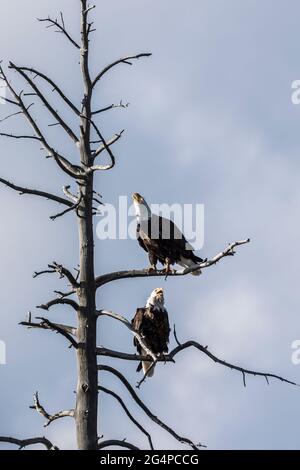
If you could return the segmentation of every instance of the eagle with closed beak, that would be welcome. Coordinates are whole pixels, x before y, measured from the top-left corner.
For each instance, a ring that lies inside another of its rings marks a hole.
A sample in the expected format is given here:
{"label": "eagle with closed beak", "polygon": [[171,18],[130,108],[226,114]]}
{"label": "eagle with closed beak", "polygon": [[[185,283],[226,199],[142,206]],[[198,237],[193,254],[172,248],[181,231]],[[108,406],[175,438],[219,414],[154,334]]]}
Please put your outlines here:
{"label": "eagle with closed beak", "polygon": [[[155,288],[148,299],[145,307],[137,309],[136,313],[132,321],[132,325],[134,329],[142,338],[146,346],[156,355],[164,354],[168,352],[168,346],[170,330],[168,315],[168,313],[164,305],[164,295],[163,288]],[[152,362],[144,361],[139,363],[137,370],[138,373],[142,368],[145,375],[146,373],[148,377],[152,377],[154,372],[154,367],[150,369]],[[143,355],[147,355],[147,353],[142,347],[136,337],[134,339],[134,344],[136,347],[139,354]]]}
{"label": "eagle with closed beak", "polygon": [[[157,263],[158,261],[165,266],[166,273],[171,272],[170,265],[178,264],[185,268],[190,268],[196,266],[204,260],[193,253],[193,247],[189,244],[182,233],[174,223],[173,221],[152,213],[150,207],[142,196],[135,192],[132,197],[133,199],[137,221],[137,229],[136,233],[139,244],[148,254],[150,264],[149,271],[156,270]],[[201,269],[196,269],[192,271],[193,276],[201,274]]]}

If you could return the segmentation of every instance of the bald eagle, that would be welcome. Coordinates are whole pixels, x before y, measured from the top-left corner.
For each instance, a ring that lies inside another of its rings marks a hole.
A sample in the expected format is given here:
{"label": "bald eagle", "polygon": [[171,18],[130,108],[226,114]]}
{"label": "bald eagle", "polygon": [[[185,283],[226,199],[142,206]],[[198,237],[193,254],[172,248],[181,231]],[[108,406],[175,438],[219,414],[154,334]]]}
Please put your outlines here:
{"label": "bald eagle", "polygon": [[[176,264],[186,268],[193,267],[204,260],[193,253],[193,248],[186,240],[184,236],[175,224],[170,220],[152,213],[150,208],[144,198],[139,193],[134,193],[132,197],[134,204],[137,220],[137,239],[140,245],[148,254],[150,265],[149,270],[157,270],[156,266],[158,261],[165,266],[166,273],[171,271],[170,266]],[[192,271],[193,276],[201,274],[201,269]]]}
{"label": "bald eagle", "polygon": [[[168,352],[168,346],[170,330],[168,317],[168,313],[164,305],[164,294],[162,288],[155,288],[148,299],[145,307],[137,309],[136,313],[132,321],[132,325],[135,331],[139,333],[148,348],[156,355],[166,353]],[[151,362],[139,362],[137,369],[138,373],[143,368],[144,373],[145,375],[151,366]],[[139,354],[143,355],[147,355],[136,338],[134,338],[134,344],[136,347]],[[154,366],[149,372],[148,377],[152,376],[154,372]]]}

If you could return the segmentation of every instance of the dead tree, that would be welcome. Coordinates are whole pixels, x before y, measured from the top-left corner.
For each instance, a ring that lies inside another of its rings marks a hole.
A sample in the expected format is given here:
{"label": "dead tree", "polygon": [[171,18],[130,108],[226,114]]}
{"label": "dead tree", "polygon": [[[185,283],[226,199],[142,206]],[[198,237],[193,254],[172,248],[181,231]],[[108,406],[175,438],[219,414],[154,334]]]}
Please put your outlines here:
{"label": "dead tree", "polygon": [[[102,69],[95,77],[91,77],[89,65],[90,45],[90,37],[94,30],[93,23],[89,18],[93,6],[88,5],[87,0],[78,0],[81,10],[81,28],[79,40],[73,38],[67,30],[62,12],[59,19],[43,18],[39,20],[63,35],[73,48],[78,49],[83,86],[81,105],[74,104],[51,77],[35,68],[9,62],[8,69],[13,70],[31,90],[30,94],[18,91],[12,83],[4,66],[0,66],[0,77],[10,93],[9,97],[3,99],[16,110],[1,120],[6,120],[18,114],[23,116],[32,129],[32,133],[23,135],[0,132],[1,136],[12,139],[30,139],[38,142],[46,158],[51,158],[68,179],[68,183],[63,187],[63,195],[58,195],[41,190],[28,188],[1,178],[0,182],[19,193],[41,197],[63,206],[63,210],[51,216],[52,221],[70,212],[74,212],[79,232],[79,269],[76,274],[57,262],[51,262],[45,270],[34,273],[34,277],[55,274],[66,281],[70,287],[66,292],[55,292],[57,297],[38,307],[46,311],[58,305],[64,305],[73,309],[77,319],[76,327],[55,323],[44,317],[29,318],[20,324],[28,327],[50,330],[62,335],[76,352],[77,359],[78,377],[75,406],[70,410],[49,414],[41,403],[36,391],[32,407],[45,418],[47,426],[57,419],[71,416],[75,421],[78,449],[88,450],[103,449],[110,446],[118,446],[130,449],[138,449],[135,445],[116,439],[103,441],[99,437],[97,418],[99,392],[108,394],[116,399],[128,417],[148,439],[149,447],[153,450],[153,443],[150,435],[129,411],[123,400],[113,391],[99,384],[98,376],[99,370],[112,374],[120,380],[136,403],[150,419],[181,443],[197,449],[202,445],[180,435],[160,419],[144,404],[126,378],[115,368],[100,364],[97,359],[106,356],[120,360],[141,361],[152,361],[152,368],[158,361],[166,363],[175,362],[174,357],[185,349],[192,347],[206,355],[213,361],[242,373],[244,383],[246,374],[278,379],[284,382],[293,383],[277,375],[248,370],[219,359],[206,348],[195,341],[180,343],[174,330],[177,347],[165,357],[156,357],[147,347],[137,332],[133,331],[130,322],[122,316],[115,313],[97,309],[96,300],[96,293],[104,284],[126,278],[165,276],[163,271],[149,272],[145,270],[126,270],[96,276],[94,270],[94,244],[93,219],[97,211],[97,205],[103,203],[94,187],[94,172],[112,170],[116,163],[116,159],[112,149],[113,145],[122,137],[123,131],[117,133],[107,140],[96,121],[98,115],[116,107],[127,107],[122,102],[96,110],[93,105],[93,92],[100,85],[102,78],[114,68],[123,65],[131,65],[136,60],[151,56],[149,52],[130,55],[116,60]],[[122,322],[137,338],[148,356],[120,352],[97,346],[96,327],[97,321],[105,315]],[[73,162],[50,142],[45,132],[33,116],[31,109],[32,103],[28,103],[28,96],[42,103],[54,121],[54,125],[59,125],[73,142],[78,152],[78,163]],[[48,96],[41,91],[40,81],[49,85],[49,91],[55,91],[64,104],[78,120],[78,129],[72,129],[68,123],[50,103]],[[37,444],[44,445],[47,450],[58,450],[46,437],[23,439],[1,436],[0,441],[17,445],[21,448]],[[250,240],[241,240],[229,245],[222,252],[203,262],[200,266],[203,271],[226,257],[234,255],[234,249]],[[182,272],[172,273],[168,277],[187,275],[193,270],[189,268]],[[99,164],[100,158],[105,154],[110,158],[110,164]],[[70,181],[76,184],[76,195],[70,191]],[[144,375],[138,386],[146,380]]]}

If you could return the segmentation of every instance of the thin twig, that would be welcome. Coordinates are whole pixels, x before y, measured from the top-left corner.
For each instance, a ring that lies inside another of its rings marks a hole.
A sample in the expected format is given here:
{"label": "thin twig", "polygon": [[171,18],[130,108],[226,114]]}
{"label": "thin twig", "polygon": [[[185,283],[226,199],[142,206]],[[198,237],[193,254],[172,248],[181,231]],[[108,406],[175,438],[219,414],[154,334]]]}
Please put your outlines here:
{"label": "thin twig", "polygon": [[121,100],[119,104],[112,104],[103,108],[100,109],[92,112],[92,115],[94,115],[102,113],[108,111],[112,109],[119,108],[128,108],[129,104],[129,103],[124,104]]}
{"label": "thin twig", "polygon": [[54,20],[49,17],[47,18],[38,18],[36,19],[40,22],[48,22],[50,25],[55,26],[59,29],[59,32],[63,33],[72,44],[74,46],[78,49],[80,49],[80,47],[78,43],[74,40],[66,30],[65,27],[63,19],[63,17],[61,17],[62,21],[62,24],[59,23],[58,20]]}
{"label": "thin twig", "polygon": [[[20,114],[23,114],[22,111],[19,111],[8,115],[5,117],[1,119],[0,118],[0,123],[1,123],[9,119],[10,118]],[[1,97],[0,100],[2,99]]]}
{"label": "thin twig", "polygon": [[[40,138],[36,136],[26,135],[17,135],[10,133],[5,133],[1,132],[0,135],[0,136],[9,138],[18,139],[29,139],[41,141],[41,139]],[[22,115],[22,112],[21,113]]]}

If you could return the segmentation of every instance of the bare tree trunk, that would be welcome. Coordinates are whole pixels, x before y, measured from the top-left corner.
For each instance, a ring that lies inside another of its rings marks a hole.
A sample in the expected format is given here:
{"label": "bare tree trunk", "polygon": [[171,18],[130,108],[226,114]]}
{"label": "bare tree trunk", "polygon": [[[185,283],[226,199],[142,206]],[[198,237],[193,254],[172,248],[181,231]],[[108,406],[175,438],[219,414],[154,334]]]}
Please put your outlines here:
{"label": "bare tree trunk", "polygon": [[85,193],[83,196],[83,206],[78,218],[80,250],[80,286],[78,294],[79,303],[78,322],[78,328],[77,333],[79,346],[77,350],[78,380],[75,417],[78,449],[85,450],[97,448],[97,415],[98,393],[98,381],[96,347],[96,328],[97,318],[95,314],[96,309],[95,298],[94,267],[94,248],[92,214],[92,202],[91,198],[93,179],[91,177],[86,186],[82,189]]}
{"label": "bare tree trunk", "polygon": [[[94,257],[93,212],[93,172],[87,176],[84,184],[80,183],[79,190],[82,195],[82,201],[78,213],[79,242],[80,254],[80,287],[78,291],[79,308],[78,317],[78,342],[77,357],[78,377],[76,407],[75,415],[78,450],[90,450],[97,449],[98,374],[97,369],[96,340],[96,328],[97,322],[95,292]],[[87,1],[81,0],[81,66],[84,89],[84,96],[82,102],[82,114],[80,130],[80,150],[81,164],[86,168],[91,165],[90,132],[91,108],[91,99],[92,89],[88,65],[89,43],[87,29]]]}

